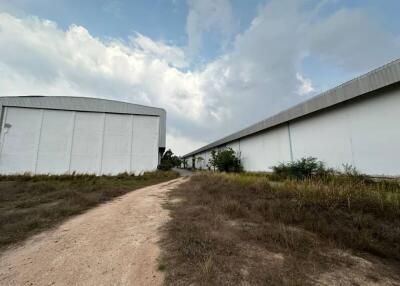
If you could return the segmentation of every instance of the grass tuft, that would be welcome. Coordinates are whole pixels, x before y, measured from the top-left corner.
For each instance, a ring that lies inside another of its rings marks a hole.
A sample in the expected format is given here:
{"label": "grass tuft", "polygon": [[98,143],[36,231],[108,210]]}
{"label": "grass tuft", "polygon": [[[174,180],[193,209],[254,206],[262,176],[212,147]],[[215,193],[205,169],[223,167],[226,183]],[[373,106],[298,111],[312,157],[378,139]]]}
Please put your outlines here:
{"label": "grass tuft", "polygon": [[340,255],[338,249],[351,252],[355,255],[374,257],[388,265],[400,265],[400,187],[398,182],[366,179],[356,176],[320,177],[272,181],[264,174],[227,174],[203,172],[194,176],[179,188],[169,193],[170,197],[175,203],[166,205],[173,219],[165,226],[162,244],[162,263],[169,266],[166,271],[166,285],[310,285],[315,283],[314,277],[331,270],[335,267],[353,267],[349,255]]}
{"label": "grass tuft", "polygon": [[74,175],[48,176],[44,175],[32,176],[28,174],[13,176],[0,176],[0,249],[21,241],[32,235],[54,226],[69,217],[80,213],[92,207],[139,188],[176,178],[178,174],[174,172],[167,172],[158,171],[145,173],[141,176],[134,176],[125,173],[115,176]]}

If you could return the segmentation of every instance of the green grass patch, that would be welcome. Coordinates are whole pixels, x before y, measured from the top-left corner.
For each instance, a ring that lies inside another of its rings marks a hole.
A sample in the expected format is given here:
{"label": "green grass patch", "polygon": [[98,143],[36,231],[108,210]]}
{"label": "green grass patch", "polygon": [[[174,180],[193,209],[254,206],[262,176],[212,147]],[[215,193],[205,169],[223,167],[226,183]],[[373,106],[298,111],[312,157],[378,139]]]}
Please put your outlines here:
{"label": "green grass patch", "polygon": [[21,241],[32,235],[53,227],[69,217],[83,212],[101,203],[106,202],[118,196],[139,188],[159,183],[176,178],[179,174],[170,171],[147,172],[141,176],[137,176],[122,174],[116,176],[72,175],[50,176],[43,175],[33,176],[28,175],[10,176],[0,176],[0,249]]}

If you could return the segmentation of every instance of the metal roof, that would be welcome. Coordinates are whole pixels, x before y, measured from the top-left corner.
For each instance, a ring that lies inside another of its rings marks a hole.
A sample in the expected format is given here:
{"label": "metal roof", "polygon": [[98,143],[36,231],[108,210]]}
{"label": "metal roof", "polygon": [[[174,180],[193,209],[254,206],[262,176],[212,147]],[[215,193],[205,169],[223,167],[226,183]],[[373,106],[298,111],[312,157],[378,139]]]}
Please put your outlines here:
{"label": "metal roof", "polygon": [[1,97],[0,95],[0,113],[4,106],[16,107],[63,110],[73,111],[92,112],[143,115],[160,117],[160,124],[159,147],[166,147],[166,112],[164,109],[118,101],[104,99],[84,97],[52,96],[9,96]]}
{"label": "metal roof", "polygon": [[334,88],[320,94],[306,101],[266,119],[252,125],[248,127],[211,143],[187,154],[182,157],[186,157],[220,146],[238,139],[276,126],[313,113],[336,105],[343,102],[360,97],[374,91],[391,85],[400,82],[400,58],[385,65],[371,71],[361,76],[340,85]]}

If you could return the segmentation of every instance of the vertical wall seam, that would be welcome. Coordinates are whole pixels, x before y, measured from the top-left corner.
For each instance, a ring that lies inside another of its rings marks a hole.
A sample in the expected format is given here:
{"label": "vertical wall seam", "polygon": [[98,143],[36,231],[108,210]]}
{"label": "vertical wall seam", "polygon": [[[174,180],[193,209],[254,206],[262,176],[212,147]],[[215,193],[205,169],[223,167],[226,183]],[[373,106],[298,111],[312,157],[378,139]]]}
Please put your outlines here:
{"label": "vertical wall seam", "polygon": [[[1,119],[1,128],[0,135],[1,133],[0,144],[0,155],[3,154],[3,148],[4,142],[6,138],[6,134],[4,132],[4,125],[6,124],[7,116],[7,107],[3,107],[2,106]],[[4,110],[2,109],[4,108]]]}
{"label": "vertical wall seam", "polygon": [[288,132],[289,145],[290,157],[290,161],[293,162],[293,154],[292,141],[291,134],[290,123],[289,121],[287,122]]}
{"label": "vertical wall seam", "polygon": [[102,133],[101,148],[100,153],[100,158],[99,175],[103,174],[102,173],[103,157],[104,147],[104,143],[105,135],[104,137],[105,131],[105,127],[106,115],[107,114],[103,113],[103,120]]}
{"label": "vertical wall seam", "polygon": [[353,166],[356,167],[355,158],[353,144],[352,135],[351,137],[351,133],[350,131],[349,137],[350,143],[350,147],[352,163]]}
{"label": "vertical wall seam", "polygon": [[0,133],[2,132],[4,123],[4,115],[5,109],[3,105],[1,103],[0,105]]}
{"label": "vertical wall seam", "polygon": [[350,146],[351,158],[352,165],[357,168],[355,160],[354,147],[353,148],[352,130],[352,123],[347,106],[349,106],[345,103],[344,102],[344,106],[346,117],[348,124],[346,124],[347,126],[347,131],[348,133]]}
{"label": "vertical wall seam", "polygon": [[130,155],[129,168],[129,172],[132,173],[133,173],[132,163],[133,159],[132,156],[133,158],[133,138],[134,122],[134,115],[131,115],[131,128],[130,145]]}
{"label": "vertical wall seam", "polygon": [[42,130],[44,115],[44,111],[45,110],[41,109],[41,117],[39,131],[39,136],[37,146],[35,162],[34,174],[38,173],[37,172],[38,162],[39,153],[40,149],[41,138],[42,134]]}
{"label": "vertical wall seam", "polygon": [[1,134],[0,141],[0,156],[2,155],[5,138],[5,134],[4,127],[6,122],[7,116],[7,108],[2,106],[1,109],[1,125],[0,136]]}
{"label": "vertical wall seam", "polygon": [[160,123],[160,119],[161,118],[157,117],[158,131],[156,135],[157,139],[156,137],[156,152],[157,156],[156,163],[156,170],[157,168],[157,167],[159,163],[158,156],[159,158],[159,147],[160,133],[159,129],[161,124]]}
{"label": "vertical wall seam", "polygon": [[239,153],[240,158],[239,156],[240,162],[244,169],[243,162],[243,160],[241,148],[241,140],[239,137],[238,141]]}
{"label": "vertical wall seam", "polygon": [[76,115],[76,111],[74,111],[73,114],[72,131],[71,139],[70,140],[69,157],[68,170],[68,174],[71,174],[71,167],[72,157],[73,145],[75,134]]}

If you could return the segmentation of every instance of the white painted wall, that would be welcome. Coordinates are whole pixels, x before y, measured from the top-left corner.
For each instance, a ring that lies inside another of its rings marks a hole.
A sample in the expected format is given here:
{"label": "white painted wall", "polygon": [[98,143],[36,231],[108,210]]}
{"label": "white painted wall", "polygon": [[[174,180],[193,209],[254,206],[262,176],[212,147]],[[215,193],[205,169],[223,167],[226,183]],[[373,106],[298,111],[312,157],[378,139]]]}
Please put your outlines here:
{"label": "white painted wall", "polygon": [[230,148],[234,150],[236,153],[240,153],[241,150],[240,141],[232,141],[234,142],[229,142],[226,146],[226,148]]}
{"label": "white painted wall", "polygon": [[353,152],[353,159],[358,169],[366,173],[375,174],[400,175],[400,154],[399,150],[400,144],[400,90],[389,92],[386,96],[373,98],[360,104],[353,104],[350,115],[351,137]]}
{"label": "white painted wall", "polygon": [[323,161],[331,167],[339,168],[345,163],[354,165],[351,152],[350,127],[347,108],[340,108],[335,110],[321,113],[307,119],[297,121],[290,124],[290,129],[292,142],[293,158],[298,159],[311,156]]}
{"label": "white painted wall", "polygon": [[400,154],[399,150],[400,142],[400,88],[384,90],[385,94],[378,95],[346,103],[301,119],[296,120],[251,136],[228,143],[226,147],[230,147],[240,154],[244,169],[248,171],[271,171],[270,167],[282,162],[289,162],[292,155],[294,160],[310,156],[314,157],[326,163],[327,167],[342,168],[344,164],[350,164],[354,166],[361,172],[372,175],[400,176]]}
{"label": "white painted wall", "polygon": [[[5,107],[2,132],[0,138],[0,173],[9,174],[29,172],[33,174],[62,174],[66,173],[115,174],[126,172],[139,174],[145,171],[156,169],[158,162],[158,152],[159,118],[154,116],[145,116],[66,111]],[[6,123],[11,124],[11,128],[3,128]]]}
{"label": "white painted wall", "polygon": [[[46,110],[39,111],[35,110],[38,114],[43,112],[43,118],[40,137],[40,144],[37,145],[39,150],[37,160],[37,166],[36,170],[31,170],[32,173],[58,173],[56,174],[64,173],[69,170],[71,158],[70,157],[72,145],[73,137],[72,138],[74,123],[75,113],[66,111],[60,111]],[[10,134],[16,130],[13,125],[10,130]],[[24,118],[24,113],[23,111],[20,118]],[[6,142],[13,142],[8,139],[10,138],[6,138]],[[25,111],[33,110],[31,109],[26,109]],[[1,158],[4,153],[0,157],[0,161],[1,163]],[[34,124],[26,124],[28,126]]]}
{"label": "white painted wall", "polygon": [[[37,146],[38,146],[42,113],[40,111],[28,109],[12,109],[6,108],[5,110],[4,117],[8,119],[3,121],[3,125],[1,137],[0,170],[1,173],[22,173],[26,171],[31,171],[35,170],[37,154]],[[7,131],[4,127],[4,123],[12,123],[12,127]]]}
{"label": "white painted wall", "polygon": [[[198,154],[195,156],[195,168],[198,169],[206,169],[206,154],[207,153],[203,152]],[[198,160],[199,157],[203,158],[203,160]]]}
{"label": "white painted wall", "polygon": [[101,168],[103,137],[103,129],[105,118],[105,114],[84,112],[76,112],[75,122],[71,155],[70,172],[94,174],[101,174]]}
{"label": "white painted wall", "polygon": [[159,118],[151,116],[134,116],[133,129],[132,158],[132,165],[131,170],[137,174],[142,172],[156,169],[158,162]]}
{"label": "white painted wall", "polygon": [[398,126],[400,122],[400,90],[388,90],[384,95],[376,96],[363,100],[352,102],[321,113],[314,116],[291,123],[291,131],[294,160],[307,156],[313,156],[323,161],[330,167],[340,168],[345,163],[351,164],[364,173],[374,175],[387,175],[396,176],[400,175],[400,154],[398,150],[400,143],[400,130]]}
{"label": "white painted wall", "polygon": [[106,114],[103,139],[102,173],[112,173],[116,170],[121,170],[121,172],[131,172],[132,168],[131,165],[132,157],[131,153],[132,147],[134,117],[132,116],[120,115],[114,114],[111,116]]}
{"label": "white painted wall", "polygon": [[187,169],[188,168],[193,168],[193,164],[192,157],[188,157],[190,158],[186,158]]}
{"label": "white painted wall", "polygon": [[277,127],[250,137],[244,138],[240,140],[240,151],[242,163],[245,170],[252,171],[267,171],[271,170],[271,167],[281,162],[285,162],[290,161],[290,150],[288,130],[287,125],[284,125]]}

